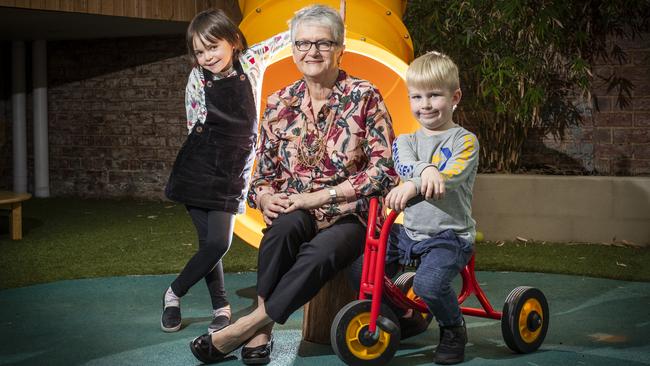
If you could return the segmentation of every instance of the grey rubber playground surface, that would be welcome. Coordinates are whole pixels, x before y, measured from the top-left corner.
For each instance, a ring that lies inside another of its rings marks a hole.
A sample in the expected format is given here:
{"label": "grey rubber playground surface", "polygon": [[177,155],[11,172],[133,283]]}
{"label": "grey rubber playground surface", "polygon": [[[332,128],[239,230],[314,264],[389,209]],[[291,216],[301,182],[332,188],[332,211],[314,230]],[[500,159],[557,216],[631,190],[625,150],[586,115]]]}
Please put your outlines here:
{"label": "grey rubber playground surface", "polygon": [[[183,327],[180,332],[169,334],[159,331],[160,296],[175,276],[159,276],[134,276],[66,281],[0,291],[0,365],[199,365],[187,347],[191,339],[205,332],[209,319],[209,300],[204,284],[198,284],[182,299]],[[477,276],[492,305],[500,310],[508,293],[517,286],[526,285],[540,288],[548,298],[550,309],[550,327],[545,342],[537,352],[525,355],[513,354],[504,344],[499,321],[466,316],[469,336],[465,365],[650,365],[650,283],[628,282],[570,276],[531,273],[479,272]],[[293,315],[285,325],[277,326],[274,332],[275,342],[272,365],[341,365],[340,361],[329,346],[300,342],[302,311]],[[432,354],[438,339],[438,328],[433,324],[424,335],[403,341],[391,365],[419,365],[432,364]],[[236,318],[250,311],[255,297],[255,273],[226,274],[227,289]],[[241,365],[238,350],[232,359],[221,365]],[[476,305],[472,300],[465,305]]]}

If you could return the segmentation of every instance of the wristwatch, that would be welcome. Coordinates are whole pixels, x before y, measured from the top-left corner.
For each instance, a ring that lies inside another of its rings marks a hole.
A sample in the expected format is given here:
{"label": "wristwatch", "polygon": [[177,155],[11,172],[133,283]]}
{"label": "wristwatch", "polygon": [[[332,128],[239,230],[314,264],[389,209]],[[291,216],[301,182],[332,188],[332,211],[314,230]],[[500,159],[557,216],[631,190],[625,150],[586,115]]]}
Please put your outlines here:
{"label": "wristwatch", "polygon": [[330,203],[333,204],[337,203],[336,202],[337,194],[335,189],[333,188],[329,188],[328,191],[330,199]]}

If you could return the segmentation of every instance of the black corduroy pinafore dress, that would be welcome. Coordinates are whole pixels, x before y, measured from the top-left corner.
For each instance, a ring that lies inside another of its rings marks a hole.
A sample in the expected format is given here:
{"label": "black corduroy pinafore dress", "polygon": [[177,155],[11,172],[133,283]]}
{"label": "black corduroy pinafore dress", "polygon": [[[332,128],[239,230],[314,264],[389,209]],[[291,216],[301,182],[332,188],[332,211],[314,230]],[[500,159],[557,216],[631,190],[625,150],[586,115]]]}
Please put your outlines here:
{"label": "black corduroy pinafore dress", "polygon": [[204,69],[204,86],[207,114],[205,124],[197,122],[179,152],[171,172],[165,191],[167,198],[186,205],[234,213],[243,213],[245,206],[245,200],[254,159],[254,151],[257,135],[257,116],[254,97],[250,81],[243,71],[240,63],[237,59],[234,65],[238,75],[213,81],[213,75]]}

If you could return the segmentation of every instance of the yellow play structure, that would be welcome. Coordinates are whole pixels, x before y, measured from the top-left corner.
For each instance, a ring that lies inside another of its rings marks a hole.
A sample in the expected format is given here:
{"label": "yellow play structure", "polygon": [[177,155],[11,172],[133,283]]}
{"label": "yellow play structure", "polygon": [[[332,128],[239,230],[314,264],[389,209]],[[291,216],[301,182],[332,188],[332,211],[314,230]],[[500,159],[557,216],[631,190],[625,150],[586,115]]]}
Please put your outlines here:
{"label": "yellow play structure", "polygon": [[[381,92],[392,118],[396,135],[414,131],[419,126],[410,113],[404,77],[408,64],[413,58],[413,45],[409,34],[401,19],[406,7],[407,0],[347,0],[346,13],[346,50],[340,67],[353,76],[371,81]],[[340,0],[238,0],[243,16],[240,26],[249,44],[255,44],[287,29],[287,22],[298,9],[314,3],[325,4],[338,10]],[[289,47],[277,54],[265,73],[262,89],[262,112],[264,109],[266,96],[275,91],[301,78],[291,58],[291,51]],[[254,247],[258,247],[262,236],[262,230],[265,226],[261,213],[257,210],[248,208],[245,214],[236,216],[235,234]]]}

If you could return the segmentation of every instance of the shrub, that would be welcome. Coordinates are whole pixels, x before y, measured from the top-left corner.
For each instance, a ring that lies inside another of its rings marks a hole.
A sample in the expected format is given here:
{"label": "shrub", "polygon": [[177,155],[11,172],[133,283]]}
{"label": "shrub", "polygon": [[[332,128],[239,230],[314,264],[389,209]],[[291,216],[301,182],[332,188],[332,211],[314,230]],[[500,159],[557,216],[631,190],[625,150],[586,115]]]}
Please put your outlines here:
{"label": "shrub", "polygon": [[405,22],[414,40],[416,55],[432,50],[441,51],[451,56],[459,66],[464,97],[457,114],[461,123],[470,122],[482,143],[481,156],[482,171],[512,172],[519,168],[522,147],[532,129],[539,129],[542,134],[562,138],[567,127],[579,125],[586,117],[580,112],[595,105],[590,91],[594,82],[601,78],[607,83],[609,90],[616,90],[618,107],[628,107],[632,83],[613,71],[608,75],[595,74],[592,67],[594,60],[615,60],[621,63],[626,62],[626,53],[610,39],[634,39],[647,30],[650,4],[647,0],[613,1],[594,1],[452,0],[448,1],[428,0],[410,0],[405,17]]}

